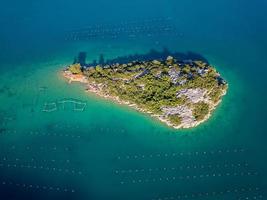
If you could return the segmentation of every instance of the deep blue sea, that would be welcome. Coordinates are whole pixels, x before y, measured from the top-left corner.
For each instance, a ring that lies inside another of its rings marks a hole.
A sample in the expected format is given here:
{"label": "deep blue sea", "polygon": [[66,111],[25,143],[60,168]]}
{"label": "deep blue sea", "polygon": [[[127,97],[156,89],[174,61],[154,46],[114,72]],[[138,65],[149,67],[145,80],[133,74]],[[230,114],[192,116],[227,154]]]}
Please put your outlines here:
{"label": "deep blue sea", "polygon": [[[267,133],[266,128],[267,114],[267,0],[227,0],[219,1],[205,0],[201,1],[185,0],[141,0],[129,1],[115,0],[111,1],[103,0],[94,1],[84,0],[35,0],[15,1],[0,0],[0,153],[0,200],[162,200],[228,200],[267,199]],[[219,106],[208,121],[193,129],[181,130],[174,130],[142,113],[86,93],[82,84],[68,84],[60,73],[65,66],[72,63],[79,52],[87,52],[87,63],[97,61],[101,55],[107,60],[175,54],[185,58],[189,57],[205,59],[219,71],[229,84],[228,92]],[[75,109],[84,104],[84,110]],[[48,107],[54,111],[45,112]]]}

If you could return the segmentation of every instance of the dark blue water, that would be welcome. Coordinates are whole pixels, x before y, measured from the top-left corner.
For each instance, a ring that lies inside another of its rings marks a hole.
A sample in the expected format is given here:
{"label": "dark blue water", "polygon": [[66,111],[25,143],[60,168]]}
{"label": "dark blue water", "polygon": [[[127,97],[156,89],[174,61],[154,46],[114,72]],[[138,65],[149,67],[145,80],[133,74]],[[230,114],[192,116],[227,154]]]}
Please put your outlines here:
{"label": "dark blue water", "polygon": [[[267,1],[230,0],[216,1],[206,0],[198,2],[190,0],[174,1],[107,1],[101,0],[93,2],[82,0],[28,1],[1,1],[0,14],[0,78],[0,199],[134,199],[197,199],[204,200],[217,199],[267,199],[266,127],[267,97],[266,93],[267,33]],[[92,62],[103,53],[105,59],[116,59],[120,57],[138,54],[144,56],[153,54],[157,51],[170,52],[185,56],[192,55],[203,58],[216,67],[229,84],[228,93],[210,120],[197,128],[186,130],[173,130],[147,116],[84,93],[84,88],[80,84],[68,85],[59,73],[64,66],[72,62],[74,57],[81,51],[87,52],[87,61]],[[73,99],[88,103],[84,112],[73,112],[71,103],[64,108],[58,106],[57,111],[49,114],[42,111],[45,103],[59,102],[64,99]]]}

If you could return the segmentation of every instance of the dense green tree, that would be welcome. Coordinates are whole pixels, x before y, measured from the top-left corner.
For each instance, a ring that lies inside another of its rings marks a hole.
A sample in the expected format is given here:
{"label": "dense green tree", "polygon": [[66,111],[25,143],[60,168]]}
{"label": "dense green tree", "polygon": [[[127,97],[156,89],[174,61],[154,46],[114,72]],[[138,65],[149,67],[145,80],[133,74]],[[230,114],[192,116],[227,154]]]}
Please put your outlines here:
{"label": "dense green tree", "polygon": [[176,125],[176,126],[181,124],[182,120],[181,122],[181,117],[180,117],[177,115],[169,115],[168,118],[172,124]]}
{"label": "dense green tree", "polygon": [[205,118],[205,117],[209,112],[209,105],[207,103],[203,102],[199,102],[195,104],[194,103],[193,115],[197,121],[199,121]]}
{"label": "dense green tree", "polygon": [[81,74],[82,73],[81,68],[81,67],[80,63],[75,63],[77,64],[70,65],[69,68],[68,68],[71,73],[76,74]]}

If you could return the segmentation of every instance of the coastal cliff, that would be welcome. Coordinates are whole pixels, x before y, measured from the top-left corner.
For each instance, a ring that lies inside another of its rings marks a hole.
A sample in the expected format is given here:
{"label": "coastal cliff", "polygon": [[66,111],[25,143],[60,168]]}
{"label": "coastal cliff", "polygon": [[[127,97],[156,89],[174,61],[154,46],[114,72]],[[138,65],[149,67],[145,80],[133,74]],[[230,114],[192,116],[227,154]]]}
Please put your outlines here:
{"label": "coastal cliff", "polygon": [[88,66],[84,68],[78,63],[71,65],[64,69],[63,74],[70,82],[75,81],[81,82],[86,84],[86,90],[121,104],[124,104],[134,108],[139,111],[146,113],[159,120],[176,129],[183,128],[189,128],[194,127],[205,121],[211,116],[212,112],[221,101],[222,96],[226,94],[228,86],[226,82],[220,75],[215,68],[202,61],[197,61],[187,60],[179,61],[169,55],[166,59],[162,60],[140,61],[134,61],[122,64],[117,63],[103,66],[98,65],[94,66]]}

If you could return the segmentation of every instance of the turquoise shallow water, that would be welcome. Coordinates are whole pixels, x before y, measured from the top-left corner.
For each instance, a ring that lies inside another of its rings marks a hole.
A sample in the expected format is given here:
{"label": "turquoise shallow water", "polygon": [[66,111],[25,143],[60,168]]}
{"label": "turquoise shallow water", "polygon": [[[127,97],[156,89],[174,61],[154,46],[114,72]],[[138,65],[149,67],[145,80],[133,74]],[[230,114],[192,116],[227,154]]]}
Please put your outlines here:
{"label": "turquoise shallow water", "polygon": [[[104,1],[93,2],[79,1],[74,3],[70,1],[20,2],[11,5],[7,2],[3,3],[5,9],[1,8],[0,23],[3,28],[0,34],[1,81],[0,88],[0,199],[133,199],[217,199],[266,199],[267,174],[266,151],[266,83],[266,40],[267,26],[265,13],[266,9],[266,1],[231,1],[215,2],[206,0],[198,3],[193,1],[152,1],[121,2],[117,0],[111,3]],[[74,56],[81,51],[86,51],[88,63],[98,58],[101,53],[107,59],[134,54],[147,54],[152,48],[161,51],[164,47],[174,52],[185,53],[189,51],[200,54],[216,67],[229,84],[229,90],[223,101],[208,121],[194,129],[182,130],[174,130],[144,114],[99,98],[84,92],[84,86],[80,84],[69,84],[59,75],[62,68],[73,61]],[[168,18],[174,30],[165,34],[159,34],[151,37],[145,34],[135,38],[128,37],[91,39],[86,41],[63,40],[69,30],[87,27],[93,24],[116,24],[137,21],[137,24],[149,19],[151,26],[160,26],[159,18]],[[72,103],[66,103],[64,108],[60,100],[74,100],[87,104],[84,111],[75,111]],[[47,113],[43,111],[46,103],[56,103],[56,111]]]}

